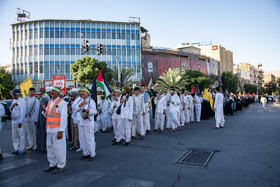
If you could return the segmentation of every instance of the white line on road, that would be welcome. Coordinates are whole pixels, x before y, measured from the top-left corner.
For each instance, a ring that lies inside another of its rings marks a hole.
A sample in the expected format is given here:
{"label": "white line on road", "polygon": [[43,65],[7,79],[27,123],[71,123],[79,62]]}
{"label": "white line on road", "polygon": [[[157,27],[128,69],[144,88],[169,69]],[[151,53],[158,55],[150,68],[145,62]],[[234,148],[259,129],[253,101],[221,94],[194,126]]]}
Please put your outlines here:
{"label": "white line on road", "polygon": [[37,162],[39,161],[31,159],[27,158],[29,159],[22,159],[6,163],[0,165],[0,173],[5,171],[17,168],[23,166],[33,163]]}
{"label": "white line on road", "polygon": [[155,183],[151,181],[137,180],[139,179],[130,178],[128,178],[124,180],[116,187],[135,187],[133,186],[142,187],[151,187],[155,186]]}

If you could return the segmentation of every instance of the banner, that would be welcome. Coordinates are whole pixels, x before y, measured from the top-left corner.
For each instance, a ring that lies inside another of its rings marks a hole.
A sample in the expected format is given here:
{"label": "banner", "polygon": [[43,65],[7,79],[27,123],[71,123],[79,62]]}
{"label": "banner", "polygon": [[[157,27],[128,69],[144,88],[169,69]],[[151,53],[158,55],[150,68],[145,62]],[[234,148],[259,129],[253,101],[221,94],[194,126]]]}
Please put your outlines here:
{"label": "banner", "polygon": [[22,96],[22,98],[23,98],[29,95],[29,88],[33,87],[32,86],[31,76],[30,78],[29,76],[29,78],[25,80],[25,81],[20,84],[20,88]]}
{"label": "banner", "polygon": [[62,92],[66,95],[66,76],[64,75],[53,75],[52,80],[52,86],[54,86],[59,87]]}

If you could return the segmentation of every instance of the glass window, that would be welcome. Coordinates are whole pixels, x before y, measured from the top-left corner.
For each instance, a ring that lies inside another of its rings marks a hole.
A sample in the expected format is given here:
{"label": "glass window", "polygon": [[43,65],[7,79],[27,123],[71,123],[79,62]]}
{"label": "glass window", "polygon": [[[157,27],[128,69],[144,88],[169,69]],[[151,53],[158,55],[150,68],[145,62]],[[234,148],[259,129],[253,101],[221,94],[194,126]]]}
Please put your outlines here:
{"label": "glass window", "polygon": [[49,47],[45,47],[44,49],[46,49],[44,51],[46,52],[44,53],[45,55],[49,55]]}
{"label": "glass window", "polygon": [[43,73],[43,62],[40,62],[39,69],[39,73]]}
{"label": "glass window", "polygon": [[47,73],[49,73],[49,64],[45,64],[44,67],[44,71],[45,75]]}
{"label": "glass window", "polygon": [[49,31],[47,30],[45,30],[45,38],[49,38]]}
{"label": "glass window", "polygon": [[130,56],[131,55],[130,50],[131,49],[127,49],[127,56]]}
{"label": "glass window", "polygon": [[55,22],[55,27],[59,27],[59,22]]}
{"label": "glass window", "polygon": [[116,53],[116,49],[113,48],[112,51],[115,55]]}
{"label": "glass window", "polygon": [[54,64],[50,64],[50,74],[54,74]]}
{"label": "glass window", "polygon": [[55,55],[59,55],[59,47],[55,47]]}
{"label": "glass window", "polygon": [[27,57],[27,55],[28,47],[26,46],[25,45],[24,56]]}
{"label": "glass window", "polygon": [[130,33],[128,31],[126,34],[126,39],[129,40],[130,40]]}
{"label": "glass window", "polygon": [[60,47],[60,55],[64,55],[64,47]]}
{"label": "glass window", "polygon": [[64,31],[60,31],[60,38],[64,38],[65,37],[64,34],[65,32]]}
{"label": "glass window", "polygon": [[59,31],[55,31],[55,38],[59,38]]}
{"label": "glass window", "polygon": [[50,47],[50,55],[54,55],[54,47]]}
{"label": "glass window", "polygon": [[115,33],[117,34],[117,39],[121,39],[121,37],[120,32]]}
{"label": "glass window", "polygon": [[76,38],[80,38],[81,37],[80,32],[81,31],[76,31]]}
{"label": "glass window", "polygon": [[75,55],[75,48],[71,48],[71,55]]}
{"label": "glass window", "polygon": [[70,64],[66,64],[66,74],[69,74],[70,72]]}
{"label": "glass window", "polygon": [[39,49],[39,55],[43,55],[44,49],[45,48],[41,47]]}
{"label": "glass window", "polygon": [[116,39],[116,33],[114,32],[112,32],[112,39]]}
{"label": "glass window", "polygon": [[140,49],[136,49],[136,56],[140,56]]}
{"label": "glass window", "polygon": [[44,35],[44,31],[42,30],[40,30],[39,37],[41,38],[45,37],[42,35]]}
{"label": "glass window", "polygon": [[33,32],[31,31],[29,31],[29,39],[32,39],[33,37]]}
{"label": "glass window", "polygon": [[21,30],[21,35],[20,33],[21,37],[21,40],[23,40],[24,35],[23,34],[23,30]]}
{"label": "glass window", "polygon": [[122,48],[122,56],[126,56],[126,49],[124,48]]}
{"label": "glass window", "polygon": [[20,53],[22,58],[24,56],[23,51],[23,47],[21,47],[21,52]]}
{"label": "glass window", "polygon": [[30,47],[29,48],[29,56],[32,56],[33,54],[33,50],[32,49],[34,48]]}
{"label": "glass window", "polygon": [[70,48],[65,48],[66,50],[66,55],[70,55]]}
{"label": "glass window", "polygon": [[25,63],[24,70],[24,74],[28,74],[27,68],[27,66],[28,68],[27,63]]}
{"label": "glass window", "polygon": [[38,55],[38,47],[36,48],[34,48],[34,55]]}
{"label": "glass window", "polygon": [[34,74],[38,74],[38,62],[34,62]]}
{"label": "glass window", "polygon": [[97,31],[97,39],[100,39],[100,31]]}
{"label": "glass window", "polygon": [[107,32],[107,39],[111,39],[111,35],[112,36],[111,32]]}
{"label": "glass window", "polygon": [[121,49],[117,49],[117,55],[121,55]]}
{"label": "glass window", "polygon": [[[78,50],[81,48],[76,48],[76,55],[80,55],[81,53],[80,54],[81,50]],[[89,51],[91,51],[90,49]]]}
{"label": "glass window", "polygon": [[125,32],[122,32],[121,35],[121,39],[125,39]]}
{"label": "glass window", "polygon": [[33,63],[31,62],[29,62],[29,74],[33,74]]}
{"label": "glass window", "polygon": [[36,31],[34,31],[34,39],[37,39],[38,37],[38,30]]}
{"label": "glass window", "polygon": [[131,39],[133,40],[137,39],[135,37],[135,33],[131,33]]}
{"label": "glass window", "polygon": [[87,31],[85,35],[85,38],[90,38],[91,36],[90,35],[90,31]]}
{"label": "glass window", "polygon": [[135,56],[135,49],[131,49],[131,56]]}
{"label": "glass window", "polygon": [[91,33],[91,38],[96,38],[96,33],[97,32],[93,31]]}
{"label": "glass window", "polygon": [[54,31],[50,31],[50,38],[54,38]]}
{"label": "glass window", "polygon": [[60,74],[64,75],[65,73],[65,65],[64,64],[60,64]]}
{"label": "glass window", "polygon": [[19,57],[19,49],[18,47],[16,53],[17,51],[17,57]]}
{"label": "glass window", "polygon": [[66,38],[70,38],[70,31],[65,31],[66,33]]}
{"label": "glass window", "polygon": [[15,41],[15,32],[13,32],[13,41]]}
{"label": "glass window", "polygon": [[136,33],[136,39],[139,40],[140,40],[140,34],[138,33]]}
{"label": "glass window", "polygon": [[105,39],[106,37],[106,33],[105,29],[102,29],[102,39]]}
{"label": "glass window", "polygon": [[71,38],[75,38],[75,31],[71,31]]}
{"label": "glass window", "polygon": [[17,31],[17,41],[19,41],[19,31]]}
{"label": "glass window", "polygon": [[59,64],[55,64],[55,68],[56,74],[60,74],[61,73],[60,70]]}
{"label": "glass window", "polygon": [[29,31],[25,30],[25,39],[27,39],[27,32]]}

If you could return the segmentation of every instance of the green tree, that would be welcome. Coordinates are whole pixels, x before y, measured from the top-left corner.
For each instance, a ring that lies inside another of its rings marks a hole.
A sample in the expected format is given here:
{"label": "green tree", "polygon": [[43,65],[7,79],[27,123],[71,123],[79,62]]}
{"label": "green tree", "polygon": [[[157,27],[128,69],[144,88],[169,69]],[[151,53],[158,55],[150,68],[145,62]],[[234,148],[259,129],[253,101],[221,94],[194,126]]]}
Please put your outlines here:
{"label": "green tree", "polygon": [[277,85],[278,83],[277,88],[280,93],[280,77],[278,77],[277,80]]}
{"label": "green tree", "polygon": [[76,64],[71,65],[70,71],[73,76],[73,80],[78,83],[83,84],[91,84],[94,79],[96,79],[99,74],[101,69],[103,70],[105,76],[107,81],[111,84],[113,83],[112,79],[113,75],[113,71],[109,68],[107,67],[107,63],[102,61],[99,62],[97,59],[93,58],[91,58],[87,56],[88,57],[84,57],[80,60],[76,60],[75,63]]}
{"label": "green tree", "polygon": [[256,95],[258,87],[256,85],[250,84],[244,84],[244,87],[247,94],[249,92],[251,94],[254,92]]}
{"label": "green tree", "polygon": [[231,72],[230,71],[227,71],[223,72],[221,77],[222,83],[222,87],[223,91],[226,91],[227,88],[229,92],[236,93],[236,91],[238,87],[238,77]]}
{"label": "green tree", "polygon": [[264,87],[259,87],[258,90],[258,95],[261,95],[266,94],[266,91]]}
{"label": "green tree", "polygon": [[174,87],[184,88],[187,83],[184,78],[184,77],[181,76],[180,70],[176,69],[172,69],[170,68],[158,78],[160,79],[156,81],[156,87],[160,87],[162,88],[166,87],[171,88],[171,87],[176,88]]}
{"label": "green tree", "polygon": [[271,92],[275,92],[277,88],[277,83],[273,81],[271,81],[267,83],[263,86],[266,88],[266,92],[270,95],[273,93]]}
{"label": "green tree", "polygon": [[186,70],[183,76],[185,80],[188,84],[186,87],[188,90],[191,87],[195,89],[196,89],[197,86],[199,86],[200,90],[204,90],[205,88],[209,88],[214,84],[214,80],[207,76],[203,73],[195,70]]}
{"label": "green tree", "polygon": [[9,93],[14,87],[14,86],[11,80],[11,74],[6,71],[3,67],[0,67],[0,99],[9,98],[10,98],[10,94]]}
{"label": "green tree", "polygon": [[[121,80],[122,86],[126,86],[130,87],[135,83],[132,79],[133,74],[134,76],[134,71],[133,69],[129,69],[125,67],[121,69]],[[113,80],[114,82],[118,82],[118,70],[117,66],[114,66],[113,69]]]}

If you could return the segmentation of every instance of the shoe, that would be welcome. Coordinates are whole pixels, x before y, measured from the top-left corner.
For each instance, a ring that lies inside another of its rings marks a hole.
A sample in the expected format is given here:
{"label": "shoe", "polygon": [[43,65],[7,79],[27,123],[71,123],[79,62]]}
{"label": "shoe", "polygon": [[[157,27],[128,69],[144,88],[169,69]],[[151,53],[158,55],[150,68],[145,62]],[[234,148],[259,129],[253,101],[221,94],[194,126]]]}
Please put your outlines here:
{"label": "shoe", "polygon": [[17,155],[19,154],[19,151],[16,151],[16,150],[12,152],[12,154]]}
{"label": "shoe", "polygon": [[220,126],[220,128],[225,128],[222,126]]}
{"label": "shoe", "polygon": [[115,142],[111,145],[120,145],[122,143],[120,142]]}
{"label": "shoe", "polygon": [[64,171],[64,168],[58,168],[58,166],[53,172],[52,170],[51,174],[56,174],[60,173]]}
{"label": "shoe", "polygon": [[95,157],[90,157],[89,160],[90,161],[96,160],[94,159],[97,157],[93,156]]}
{"label": "shoe", "polygon": [[83,156],[80,158],[81,160],[90,158],[90,155],[86,155],[88,156]]}
{"label": "shoe", "polygon": [[19,151],[18,154],[21,155],[26,154],[26,152],[24,151]]}
{"label": "shoe", "polygon": [[37,149],[36,145],[32,150],[37,150]]}
{"label": "shoe", "polygon": [[175,129],[172,129],[171,132],[175,132]]}
{"label": "shoe", "polygon": [[185,126],[185,123],[182,123],[181,126]]}
{"label": "shoe", "polygon": [[144,140],[144,136],[142,136],[141,135],[140,140]]}
{"label": "shoe", "polygon": [[76,152],[81,152],[82,150],[81,146],[80,148],[77,149]]}
{"label": "shoe", "polygon": [[3,160],[3,157],[1,152],[0,156],[0,160]]}
{"label": "shoe", "polygon": [[50,167],[47,169],[43,171],[45,172],[48,173],[46,172],[51,172],[55,170],[57,167],[58,166],[53,166],[55,167]]}
{"label": "shoe", "polygon": [[155,129],[152,131],[155,132],[159,130]]}
{"label": "shoe", "polygon": [[125,145],[126,146],[128,146],[130,142],[126,142]]}
{"label": "shoe", "polygon": [[178,130],[181,131],[181,127],[178,127]]}
{"label": "shoe", "polygon": [[137,137],[133,136],[130,138],[134,139]]}
{"label": "shoe", "polygon": [[30,146],[25,149],[27,150],[32,150],[33,148],[33,146]]}
{"label": "shoe", "polygon": [[150,130],[146,130],[146,134],[149,134],[150,132]]}

